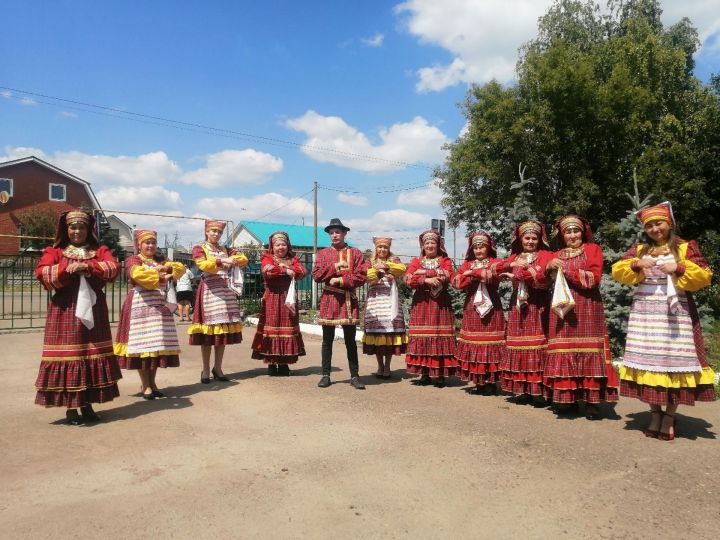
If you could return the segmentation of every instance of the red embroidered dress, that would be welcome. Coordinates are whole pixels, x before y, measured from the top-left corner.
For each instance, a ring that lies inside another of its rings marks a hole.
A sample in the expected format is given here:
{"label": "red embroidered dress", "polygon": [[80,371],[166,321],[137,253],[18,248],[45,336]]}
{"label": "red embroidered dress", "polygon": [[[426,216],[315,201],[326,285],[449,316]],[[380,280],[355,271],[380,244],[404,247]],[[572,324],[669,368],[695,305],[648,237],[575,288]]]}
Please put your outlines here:
{"label": "red embroidered dress", "polygon": [[[355,288],[365,283],[367,279],[367,265],[359,249],[346,246],[338,250],[332,246],[318,251],[312,271],[313,280],[324,285],[320,302],[318,324],[327,326],[344,325],[357,325],[359,321],[359,307]],[[347,261],[349,269],[338,271],[335,264],[341,261]],[[335,277],[340,277],[342,282],[339,286],[330,286],[329,281]]]}
{"label": "red embroidered dress", "polygon": [[[78,408],[88,404],[110,401],[119,395],[117,382],[122,376],[114,352],[105,296],[103,289],[106,283],[114,281],[119,271],[119,264],[106,246],[100,246],[97,250],[70,246],[66,248],[49,247],[44,250],[36,271],[36,276],[46,289],[54,293],[48,308],[42,359],[36,383],[37,392],[35,402],[39,405]],[[96,295],[96,301],[92,309],[94,325],[90,331],[75,315],[80,281],[79,274],[68,274],[66,270],[70,263],[83,262],[89,265],[91,276],[86,279]]]}
{"label": "red embroidered dress", "polygon": [[261,259],[261,270],[265,285],[265,289],[256,332],[252,345],[252,358],[263,360],[265,364],[293,364],[297,362],[299,356],[305,356],[304,344],[299,325],[298,309],[290,310],[285,304],[292,278],[278,265],[283,262],[295,272],[295,279],[299,280],[306,276],[306,270],[295,255],[282,261],[270,253],[264,253]]}
{"label": "red embroidered dress", "polygon": [[147,370],[180,366],[179,357],[180,347],[173,315],[166,304],[166,298],[157,267],[171,265],[173,270],[172,277],[177,280],[185,273],[186,269],[182,263],[166,260],[160,263],[140,255],[133,255],[126,260],[125,265],[130,287],[123,305],[114,348],[115,353],[122,368]]}
{"label": "red embroidered dress", "polygon": [[[545,350],[547,345],[548,313],[551,297],[549,288],[551,283],[545,274],[546,265],[552,258],[552,251],[541,250],[537,252],[514,254],[504,261],[498,271],[511,272],[520,280],[514,282],[510,303],[510,312],[507,324],[506,339],[507,354],[499,366],[502,372],[501,386],[504,391],[516,394],[542,395],[542,387]],[[521,257],[525,258],[530,264],[527,269],[516,267],[512,268],[508,265]],[[519,292],[523,283],[527,297]]]}
{"label": "red embroidered dress", "polygon": [[[499,365],[506,353],[505,344],[505,321],[503,308],[498,291],[499,279],[497,270],[502,261],[494,258],[487,258],[482,260],[465,261],[458,270],[452,282],[455,287],[467,292],[464,305],[462,324],[455,354],[458,361],[462,380],[481,385],[499,382]],[[493,306],[492,310],[482,318],[473,303],[477,290],[481,283],[485,284]],[[467,276],[463,275],[467,270],[472,270],[472,274]]]}
{"label": "red embroidered dress", "polygon": [[231,257],[241,262],[241,266],[245,266],[248,261],[246,256],[233,248],[227,249],[221,246],[206,242],[202,245],[193,247],[192,256],[197,266],[202,272],[201,280],[197,292],[192,324],[188,327],[189,341],[190,345],[212,345],[219,346],[238,343],[242,342],[242,332],[243,328],[239,306],[234,291],[229,287],[228,278],[228,273],[223,267],[219,259]]}
{"label": "red embroidered dress", "polygon": [[[408,374],[421,375],[426,370],[431,377],[444,377],[454,375],[458,365],[455,355],[455,336],[454,317],[448,288],[453,272],[453,262],[446,256],[439,256],[434,258],[418,257],[414,258],[408,267],[406,275],[406,283],[415,290],[411,304],[409,326],[409,337],[406,360]],[[436,277],[443,274],[441,287],[432,289],[424,283],[426,278]],[[415,273],[420,269],[424,269],[426,273]]]}
{"label": "red embroidered dress", "polygon": [[549,330],[544,371],[546,397],[557,403],[573,403],[579,401],[595,404],[605,401],[617,401],[619,384],[615,370],[612,366],[603,305],[599,289],[603,264],[603,253],[596,243],[584,243],[581,247],[560,249],[555,256],[564,262],[563,273],[575,303],[574,309],[561,318],[551,309],[549,315]]}

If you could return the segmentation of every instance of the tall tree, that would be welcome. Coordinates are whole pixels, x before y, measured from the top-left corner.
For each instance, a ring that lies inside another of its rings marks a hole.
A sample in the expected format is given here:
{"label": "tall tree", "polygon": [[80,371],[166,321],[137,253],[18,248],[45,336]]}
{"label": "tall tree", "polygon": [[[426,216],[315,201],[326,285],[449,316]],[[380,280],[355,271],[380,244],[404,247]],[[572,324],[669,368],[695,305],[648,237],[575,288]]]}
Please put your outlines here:
{"label": "tall tree", "polygon": [[468,132],[452,144],[446,163],[435,172],[444,193],[443,201],[451,226],[464,222],[490,228],[512,208],[515,193],[511,189],[519,162],[525,163],[535,178],[531,200],[533,212],[547,224],[568,211],[585,215],[599,232],[599,238],[618,250],[616,226],[625,216],[626,201],[624,193],[630,190],[634,169],[637,173],[640,192],[656,194],[656,201],[672,199],[683,235],[711,244],[705,251],[719,251],[709,232],[720,228],[720,102],[712,87],[704,85],[692,75],[693,57],[698,45],[697,32],[686,18],[666,29],[661,22],[661,4],[656,0],[610,0],[606,16],[593,2],[584,0],[556,0],[539,22],[538,37],[521,48],[516,85],[505,87],[494,81],[470,88],[461,108],[469,122]]}

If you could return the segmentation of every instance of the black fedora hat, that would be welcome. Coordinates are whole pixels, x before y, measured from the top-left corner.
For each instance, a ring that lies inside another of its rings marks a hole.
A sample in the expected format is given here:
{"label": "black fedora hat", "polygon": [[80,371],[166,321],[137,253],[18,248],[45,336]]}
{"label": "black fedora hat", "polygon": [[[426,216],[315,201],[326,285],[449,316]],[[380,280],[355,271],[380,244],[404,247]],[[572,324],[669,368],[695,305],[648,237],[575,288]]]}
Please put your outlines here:
{"label": "black fedora hat", "polygon": [[337,228],[344,230],[346,232],[350,231],[350,228],[345,226],[341,221],[339,218],[332,218],[329,223],[324,229],[325,233],[329,233],[330,229]]}

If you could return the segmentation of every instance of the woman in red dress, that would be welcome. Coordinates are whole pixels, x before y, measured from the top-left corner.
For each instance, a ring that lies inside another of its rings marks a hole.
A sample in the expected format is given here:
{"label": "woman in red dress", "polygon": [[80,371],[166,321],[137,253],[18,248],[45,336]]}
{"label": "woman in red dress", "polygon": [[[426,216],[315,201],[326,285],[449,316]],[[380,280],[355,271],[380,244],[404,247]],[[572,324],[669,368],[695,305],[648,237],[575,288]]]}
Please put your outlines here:
{"label": "woman in red dress", "polygon": [[[408,374],[421,376],[418,384],[425,385],[432,383],[439,388],[445,386],[445,378],[454,375],[458,365],[455,355],[455,334],[454,317],[448,287],[453,274],[453,265],[446,252],[440,235],[435,230],[427,230],[420,235],[421,256],[413,259],[408,268],[405,277],[406,284],[415,290],[411,304],[406,362]],[[430,378],[435,376],[435,382]]]}
{"label": "woman in red dress", "polygon": [[503,273],[502,277],[513,280],[513,291],[510,301],[510,313],[507,325],[506,338],[507,353],[500,366],[502,372],[501,386],[504,391],[517,395],[517,402],[523,404],[536,399],[542,401],[543,390],[542,383],[545,349],[547,345],[548,312],[550,301],[550,281],[546,274],[546,265],[552,258],[552,254],[549,250],[544,226],[537,221],[529,220],[515,226],[511,248],[512,255],[503,262],[500,269]]}
{"label": "woman in red dress", "polygon": [[545,396],[556,405],[556,412],[561,414],[576,410],[580,401],[586,402],[585,415],[588,419],[600,419],[599,404],[604,401],[617,401],[619,382],[611,360],[604,310],[599,288],[602,274],[603,256],[601,249],[593,240],[593,234],[589,223],[583,218],[573,215],[567,215],[557,221],[555,227],[560,248],[546,267],[550,270],[562,272],[575,305],[573,309],[563,315],[563,310],[553,306],[549,315],[549,330],[544,372]]}
{"label": "woman in red dress", "polygon": [[173,315],[167,304],[165,290],[170,279],[177,279],[185,273],[186,269],[182,263],[168,260],[162,257],[157,258],[157,234],[154,230],[135,230],[134,239],[138,254],[128,258],[125,263],[126,272],[129,282],[129,289],[122,310],[115,341],[114,350],[122,369],[137,370],[141,381],[141,392],[144,399],[149,400],[165,396],[156,386],[156,374],[158,368],[178,367],[180,347]]}
{"label": "woman in red dress", "polygon": [[252,358],[261,360],[268,365],[269,376],[290,376],[289,365],[297,362],[299,356],[305,356],[304,342],[299,327],[299,321],[294,281],[304,278],[307,272],[293,251],[289,236],[286,232],[278,231],[270,235],[267,252],[261,257],[261,271],[266,286],[262,302],[262,307],[255,336],[252,345]]}
{"label": "woman in red dress", "polygon": [[53,246],[45,249],[36,270],[36,277],[53,296],[48,308],[42,359],[36,383],[37,392],[35,403],[47,407],[67,407],[66,418],[69,424],[75,425],[100,420],[90,404],[110,401],[119,395],[117,382],[122,376],[114,352],[106,302],[103,287],[117,277],[120,266],[106,246],[100,246],[95,233],[95,218],[83,211],[67,211],[60,216]]}
{"label": "woman in red dress", "polygon": [[505,354],[505,318],[498,290],[500,280],[498,269],[503,262],[497,258],[496,250],[492,238],[484,230],[468,236],[468,248],[464,261],[451,282],[456,288],[467,292],[464,305],[462,325],[455,355],[459,363],[461,379],[475,384],[475,393],[481,393],[485,395],[496,394],[499,380],[499,364]]}
{"label": "woman in red dress", "polygon": [[[241,314],[236,295],[230,285],[232,268],[245,266],[248,261],[246,256],[233,248],[225,248],[219,244],[227,222],[216,220],[205,220],[206,241],[201,245],[193,247],[192,256],[196,265],[202,273],[200,283],[197,291],[192,323],[188,328],[189,344],[201,346],[203,368],[201,374],[201,383],[209,385],[211,372],[215,380],[225,382],[229,381],[222,371],[222,362],[226,345],[240,343],[242,339],[242,329]],[[210,369],[210,357],[213,347],[215,348],[214,365]]]}

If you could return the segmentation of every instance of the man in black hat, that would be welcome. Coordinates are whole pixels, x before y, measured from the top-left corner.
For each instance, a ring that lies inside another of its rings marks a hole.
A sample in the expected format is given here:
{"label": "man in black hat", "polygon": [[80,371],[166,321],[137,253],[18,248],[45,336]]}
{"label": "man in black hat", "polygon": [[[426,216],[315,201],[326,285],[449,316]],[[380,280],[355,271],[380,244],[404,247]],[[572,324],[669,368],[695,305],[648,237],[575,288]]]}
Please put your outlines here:
{"label": "man in black hat", "polygon": [[332,246],[318,251],[312,273],[312,277],[316,282],[324,284],[320,303],[319,324],[323,327],[322,361],[323,376],[317,386],[325,388],[331,385],[330,379],[332,348],[336,325],[342,325],[351,378],[350,383],[356,390],[365,388],[358,376],[358,357],[356,341],[356,326],[359,321],[359,307],[355,289],[367,281],[367,266],[361,251],[348,246],[345,242],[346,233],[350,230],[337,218],[333,218],[324,230],[329,234]]}

